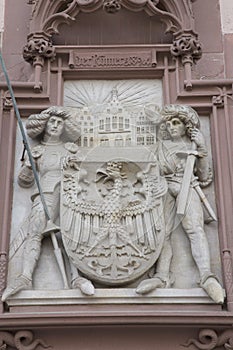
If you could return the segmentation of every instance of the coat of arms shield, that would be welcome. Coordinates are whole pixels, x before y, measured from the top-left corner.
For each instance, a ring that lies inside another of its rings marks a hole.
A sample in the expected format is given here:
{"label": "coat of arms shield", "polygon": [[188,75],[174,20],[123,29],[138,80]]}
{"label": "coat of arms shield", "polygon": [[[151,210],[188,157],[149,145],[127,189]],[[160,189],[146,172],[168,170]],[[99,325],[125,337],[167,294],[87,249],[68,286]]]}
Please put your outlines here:
{"label": "coat of arms shield", "polygon": [[160,254],[164,242],[165,228],[163,213],[163,197],[167,190],[166,181],[161,177],[158,163],[153,149],[156,144],[156,126],[146,117],[143,105],[136,107],[133,103],[125,105],[119,101],[117,89],[113,88],[109,102],[101,104],[93,108],[80,109],[78,117],[83,128],[79,144],[82,155],[82,162],[74,159],[64,159],[61,183],[61,203],[60,220],[62,239],[67,253],[76,268],[91,280],[106,285],[122,285],[132,282],[144,274],[154,265]]}
{"label": "coat of arms shield", "polygon": [[[61,230],[64,246],[69,257],[78,270],[92,280],[107,285],[121,285],[129,283],[140,277],[154,265],[161,251],[165,234],[165,228],[163,216],[163,197],[167,190],[166,183],[160,176],[157,161],[146,163],[137,163],[129,160],[131,154],[127,155],[127,160],[120,158],[118,149],[118,158],[113,158],[114,151],[109,160],[103,163],[86,161],[80,162],[71,158],[64,162],[61,197]],[[96,151],[95,158],[99,159]],[[124,158],[127,153],[124,149]],[[100,152],[105,152],[103,147]],[[107,152],[106,148],[105,157]]]}

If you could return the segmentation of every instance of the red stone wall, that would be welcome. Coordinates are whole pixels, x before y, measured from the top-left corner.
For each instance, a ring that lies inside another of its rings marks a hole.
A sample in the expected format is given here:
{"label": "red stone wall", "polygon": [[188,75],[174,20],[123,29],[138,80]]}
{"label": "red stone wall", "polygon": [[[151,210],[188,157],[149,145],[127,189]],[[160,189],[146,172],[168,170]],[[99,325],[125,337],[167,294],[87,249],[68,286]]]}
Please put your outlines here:
{"label": "red stone wall", "polygon": [[[93,305],[77,306],[72,310],[60,305],[46,309],[40,307],[9,311],[6,304],[1,304],[0,323],[0,341],[18,349],[25,349],[18,346],[19,331],[33,330],[35,339],[40,338],[55,349],[102,349],[144,349],[179,350],[191,338],[198,339],[199,331],[203,329],[207,337],[199,342],[206,341],[209,345],[203,345],[193,342],[189,349],[221,349],[232,340],[233,306],[233,277],[232,260],[233,238],[233,160],[232,153],[233,145],[232,64],[233,40],[232,33],[222,37],[220,15],[218,0],[197,0],[193,2],[193,13],[189,17],[181,1],[174,0],[173,13],[184,13],[180,17],[182,34],[189,32],[202,46],[202,58],[195,56],[194,51],[190,50],[188,60],[181,51],[178,57],[171,54],[170,50],[178,36],[177,32],[165,34],[166,22],[160,22],[159,12],[153,17],[147,7],[145,13],[141,6],[124,9],[118,13],[106,16],[100,6],[96,11],[94,6],[83,10],[80,14],[74,12],[77,19],[58,26],[60,34],[54,34],[49,26],[42,26],[39,16],[46,18],[42,8],[37,17],[32,14],[33,5],[26,1],[7,0],[5,7],[5,29],[3,41],[3,55],[15,94],[21,115],[26,118],[32,113],[37,112],[51,105],[62,104],[63,94],[63,83],[65,79],[96,79],[159,78],[163,79],[164,103],[189,104],[201,114],[210,118],[216,198],[221,259],[226,301],[222,307],[191,306],[183,305],[176,307],[170,305],[134,306]],[[12,191],[16,121],[13,108],[3,74],[0,72],[0,92],[1,96],[0,113],[0,225],[1,232],[0,249],[0,289],[4,290],[6,281],[12,202]],[[106,50],[105,45],[117,45],[117,52],[129,52],[133,47],[139,53],[147,51],[152,55],[155,49],[157,64],[148,68],[118,67],[111,69],[90,67],[79,69],[71,64],[72,52],[81,48],[84,55],[88,55],[97,49]],[[45,39],[51,39],[56,52],[55,60],[51,61],[49,55],[33,57],[31,62],[26,62],[22,54],[30,33],[40,35]],[[166,10],[162,2],[160,12]],[[56,27],[56,22],[52,22],[52,28]],[[53,7],[52,1],[46,0],[49,4]]]}

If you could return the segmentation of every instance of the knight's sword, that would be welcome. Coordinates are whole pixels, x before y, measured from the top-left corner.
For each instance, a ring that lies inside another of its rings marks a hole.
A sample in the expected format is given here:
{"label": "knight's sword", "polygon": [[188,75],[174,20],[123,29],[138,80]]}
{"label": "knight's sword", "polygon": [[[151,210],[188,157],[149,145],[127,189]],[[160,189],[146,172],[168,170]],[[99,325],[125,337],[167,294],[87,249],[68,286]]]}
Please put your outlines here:
{"label": "knight's sword", "polygon": [[25,148],[27,152],[34,176],[35,180],[41,200],[46,217],[48,221],[48,224],[46,232],[50,233],[51,238],[54,249],[54,253],[61,273],[65,289],[69,289],[63,258],[61,250],[58,245],[57,238],[54,231],[54,225],[52,226],[51,222],[51,218],[48,209],[42,189],[40,183],[31,151],[28,143],[26,134],[23,125],[19,110],[17,104],[12,87],[10,81],[5,64],[1,51],[0,52],[0,61],[1,65],[7,84],[10,94],[15,112]]}
{"label": "knight's sword", "polygon": [[193,187],[195,189],[208,213],[212,219],[212,220],[209,218],[210,221],[215,220],[213,221],[217,221],[218,220],[216,215],[210,204],[205,195],[200,186],[197,181],[197,183],[194,184]]}
{"label": "knight's sword", "polygon": [[[188,155],[185,167],[183,179],[181,186],[180,194],[179,194],[177,206],[177,215],[181,217],[185,214],[185,211],[187,206],[189,191],[193,175],[194,165],[196,157],[196,143],[192,142],[190,155]],[[193,188],[195,189],[208,213],[213,220],[217,222],[217,218],[213,210],[204,193],[201,188],[198,183],[194,183]]]}
{"label": "knight's sword", "polygon": [[177,215],[182,217],[185,213],[189,192],[191,181],[193,174],[194,165],[196,157],[195,155],[196,151],[196,146],[195,142],[192,142],[191,147],[191,151],[187,158],[185,167],[184,172],[183,179],[181,184],[181,188],[178,199],[177,208]]}

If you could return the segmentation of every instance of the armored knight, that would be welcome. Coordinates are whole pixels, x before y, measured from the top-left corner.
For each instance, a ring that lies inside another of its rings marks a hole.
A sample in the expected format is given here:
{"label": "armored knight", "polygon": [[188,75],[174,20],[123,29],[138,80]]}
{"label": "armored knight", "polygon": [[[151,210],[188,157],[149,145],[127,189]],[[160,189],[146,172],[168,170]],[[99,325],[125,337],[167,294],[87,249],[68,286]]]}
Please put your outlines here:
{"label": "armored knight", "polygon": [[[174,229],[175,218],[177,213],[179,214],[179,206],[184,205],[184,211],[180,217],[181,224],[190,242],[192,255],[200,274],[200,285],[216,303],[223,303],[224,299],[224,295],[223,290],[216,277],[211,271],[209,247],[204,229],[204,223],[203,210],[200,196],[204,197],[200,186],[204,187],[212,181],[212,178],[209,165],[208,154],[204,138],[200,130],[200,122],[197,114],[190,106],[174,105],[166,105],[162,112],[162,118],[159,126],[160,140],[157,151],[161,172],[167,181],[168,187],[168,191],[165,197],[164,210],[166,231],[164,243],[156,268],[156,274],[150,279],[145,280],[140,283],[136,290],[138,294],[145,294],[157,288],[163,288],[171,286],[172,282],[169,275],[172,256],[171,235]],[[183,196],[184,188],[186,188],[187,198]],[[190,180],[185,176],[188,172],[190,176]],[[189,160],[193,160],[193,165]]]}
{"label": "armored knight", "polygon": [[[76,162],[78,148],[75,143],[66,141],[76,141],[79,136],[80,130],[74,118],[62,107],[51,107],[39,114],[32,115],[28,118],[26,126],[28,136],[34,139],[39,138],[41,143],[32,149],[32,154],[40,179],[41,188],[49,213],[53,227],[54,232],[59,231],[59,214],[61,171],[61,162],[68,161]],[[23,269],[22,274],[16,277],[12,284],[8,285],[2,296],[3,301],[22,289],[32,289],[32,276],[41,252],[41,244],[42,240],[46,234],[48,224],[41,198],[37,190],[32,196],[32,207],[31,212],[27,221],[27,234],[23,262]],[[72,288],[78,288],[85,294],[90,295],[94,293],[94,288],[90,281],[79,276],[77,270],[70,261],[71,267],[72,280],[71,282]],[[35,180],[31,165],[28,159],[26,159],[18,177],[18,182],[20,186],[25,188],[33,185]]]}

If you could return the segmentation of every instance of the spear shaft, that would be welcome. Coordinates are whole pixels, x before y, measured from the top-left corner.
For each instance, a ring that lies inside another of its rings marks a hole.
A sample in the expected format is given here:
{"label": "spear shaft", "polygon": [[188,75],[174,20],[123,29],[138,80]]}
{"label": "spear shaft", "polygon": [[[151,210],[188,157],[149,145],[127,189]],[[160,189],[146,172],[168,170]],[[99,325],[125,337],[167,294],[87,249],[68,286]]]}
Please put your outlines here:
{"label": "spear shaft", "polygon": [[[34,160],[31,151],[27,138],[23,125],[19,110],[17,104],[12,87],[10,81],[5,64],[1,51],[0,52],[0,61],[2,68],[11,97],[15,113],[22,137],[24,146],[27,152],[34,176],[41,200],[45,214],[46,218],[50,224],[51,219],[45,199],[44,194],[41,187]],[[49,231],[53,245],[54,249],[55,256],[61,273],[63,280],[64,286],[67,290],[68,284],[65,269],[64,263],[61,251],[58,245],[57,239],[54,232],[51,228]]]}

